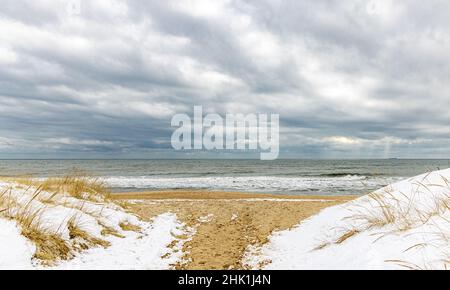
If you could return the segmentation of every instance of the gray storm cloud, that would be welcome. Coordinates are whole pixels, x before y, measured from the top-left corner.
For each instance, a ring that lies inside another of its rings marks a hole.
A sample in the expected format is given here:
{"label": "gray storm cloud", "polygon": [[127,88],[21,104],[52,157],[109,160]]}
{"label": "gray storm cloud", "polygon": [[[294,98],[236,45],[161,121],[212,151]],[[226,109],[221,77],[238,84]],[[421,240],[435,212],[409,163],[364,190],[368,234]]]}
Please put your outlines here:
{"label": "gray storm cloud", "polygon": [[[0,11],[0,158],[95,157],[131,157],[136,158],[183,157],[183,153],[172,154],[170,147],[171,117],[178,113],[192,114],[193,105],[202,105],[207,112],[228,113],[280,113],[281,157],[369,157],[449,158],[450,139],[450,3],[446,1],[283,1],[279,0],[253,1],[136,1],[105,0],[13,1],[5,0]],[[200,152],[193,155],[200,157],[229,157],[218,152]]]}

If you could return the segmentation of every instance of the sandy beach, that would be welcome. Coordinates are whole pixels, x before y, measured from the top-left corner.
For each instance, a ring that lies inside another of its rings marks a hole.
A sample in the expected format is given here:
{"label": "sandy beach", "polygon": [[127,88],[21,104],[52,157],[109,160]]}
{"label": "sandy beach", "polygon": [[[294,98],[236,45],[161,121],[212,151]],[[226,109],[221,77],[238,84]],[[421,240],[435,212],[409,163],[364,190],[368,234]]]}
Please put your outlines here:
{"label": "sandy beach", "polygon": [[143,192],[117,193],[113,194],[113,199],[126,201],[129,209],[145,220],[149,220],[160,214],[167,212],[175,213],[180,221],[196,232],[192,236],[177,237],[185,241],[182,247],[183,255],[182,260],[173,266],[177,269],[246,269],[242,262],[243,255],[248,245],[255,245],[259,246],[267,243],[268,238],[273,231],[290,229],[301,221],[317,213],[324,208],[346,202],[355,198],[355,196],[301,196],[258,194],[234,192],[198,191],[160,191],[156,192]]}

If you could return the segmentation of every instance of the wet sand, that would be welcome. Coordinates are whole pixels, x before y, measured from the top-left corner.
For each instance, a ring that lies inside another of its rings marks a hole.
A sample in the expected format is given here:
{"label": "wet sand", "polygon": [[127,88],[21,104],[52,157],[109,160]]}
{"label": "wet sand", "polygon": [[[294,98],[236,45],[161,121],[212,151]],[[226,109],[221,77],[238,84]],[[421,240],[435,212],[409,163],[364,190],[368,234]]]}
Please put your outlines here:
{"label": "wet sand", "polygon": [[173,265],[175,269],[246,269],[241,261],[247,246],[252,245],[258,246],[267,242],[272,231],[288,229],[296,225],[301,221],[317,213],[324,208],[346,202],[355,198],[355,196],[297,196],[257,194],[233,192],[187,191],[163,191],[159,192],[119,193],[112,194],[114,199],[128,201],[129,209],[144,219],[149,220],[159,214],[170,211],[177,214],[180,221],[196,231],[190,239],[186,237],[178,237],[185,240],[182,250],[184,255],[183,262]]}

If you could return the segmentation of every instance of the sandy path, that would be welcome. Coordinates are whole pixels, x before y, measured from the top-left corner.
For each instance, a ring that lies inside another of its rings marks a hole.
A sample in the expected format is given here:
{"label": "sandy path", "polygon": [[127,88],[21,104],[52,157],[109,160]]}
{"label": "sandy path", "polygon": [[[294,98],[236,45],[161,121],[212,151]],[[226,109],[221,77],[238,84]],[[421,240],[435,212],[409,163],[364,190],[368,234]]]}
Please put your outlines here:
{"label": "sandy path", "polygon": [[170,211],[176,213],[179,219],[188,226],[196,229],[195,235],[183,245],[184,262],[173,266],[178,269],[242,269],[242,257],[248,245],[260,245],[266,243],[269,235],[275,230],[282,230],[290,228],[324,208],[345,202],[355,197],[349,196],[327,197],[265,195],[257,194],[197,191],[168,191],[164,192],[114,194],[114,198],[127,200],[125,199],[139,200],[139,202],[130,204],[130,209],[145,219],[150,219],[159,214]]}

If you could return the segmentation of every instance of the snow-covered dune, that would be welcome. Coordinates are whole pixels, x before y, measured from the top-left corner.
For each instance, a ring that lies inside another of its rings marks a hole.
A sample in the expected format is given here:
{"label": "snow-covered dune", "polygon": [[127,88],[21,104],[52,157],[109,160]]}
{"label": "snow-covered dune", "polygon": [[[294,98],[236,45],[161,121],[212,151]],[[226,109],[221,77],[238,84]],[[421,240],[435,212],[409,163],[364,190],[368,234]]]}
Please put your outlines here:
{"label": "snow-covered dune", "polygon": [[270,242],[261,248],[249,248],[245,258],[245,263],[252,268],[279,269],[447,269],[450,264],[450,168],[414,177],[387,187],[343,205],[328,208],[298,225],[291,230],[274,233],[270,238]]}
{"label": "snow-covered dune", "polygon": [[[184,234],[184,226],[180,224],[175,215],[170,213],[162,214],[156,217],[150,222],[143,221],[134,215],[127,212],[124,208],[106,200],[98,201],[79,199],[66,194],[53,194],[49,192],[41,191],[37,188],[6,182],[0,182],[0,269],[35,269],[39,268],[54,269],[167,269],[180,258],[181,253],[167,247],[176,240],[175,236]],[[52,252],[56,253],[56,260],[51,256]]]}

